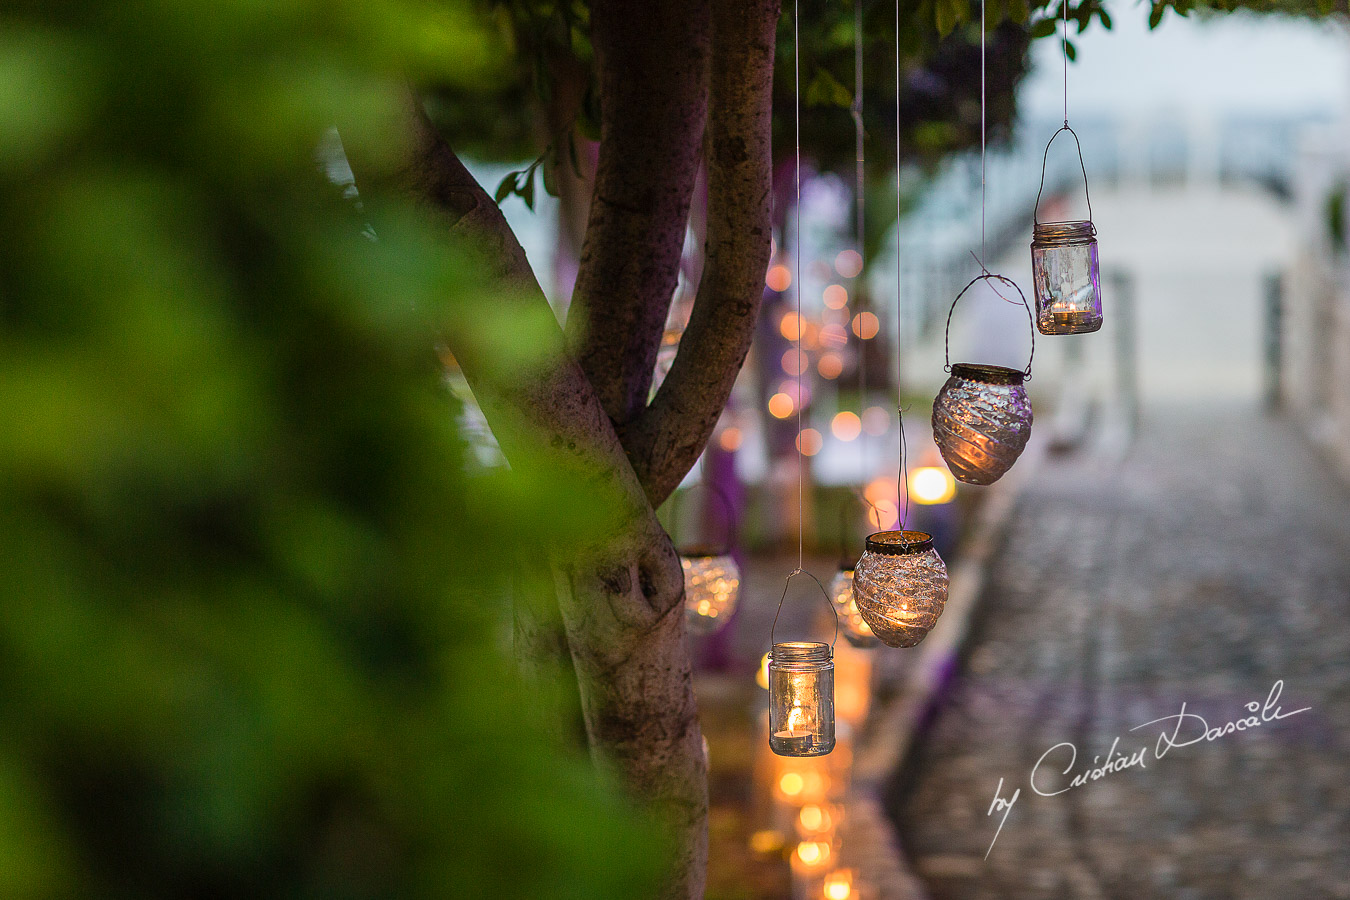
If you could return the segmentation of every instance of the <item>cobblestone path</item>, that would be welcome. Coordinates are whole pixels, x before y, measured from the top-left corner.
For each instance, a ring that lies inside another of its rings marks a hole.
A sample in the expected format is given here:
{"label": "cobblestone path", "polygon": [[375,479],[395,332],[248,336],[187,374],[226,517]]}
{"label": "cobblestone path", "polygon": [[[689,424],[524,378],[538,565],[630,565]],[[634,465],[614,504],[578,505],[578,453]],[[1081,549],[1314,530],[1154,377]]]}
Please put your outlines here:
{"label": "cobblestone path", "polygon": [[[934,898],[1251,898],[1255,900],[1350,897],[1350,495],[1288,424],[1244,409],[1152,413],[1124,460],[1048,456],[1023,493],[1003,548],[995,556],[969,648],[930,727],[896,786],[892,805],[907,849]],[[1197,718],[1174,718],[1132,731],[1135,726],[1187,710],[1214,728],[1250,715],[1246,703],[1262,704],[1281,678],[1283,714],[1308,706],[1307,712],[1182,746],[1202,732]],[[1103,765],[1117,737],[1114,761],[1144,751],[1138,764],[1071,788],[1073,776]],[[988,813],[1001,777],[1004,800],[1021,791],[986,859],[1003,814]],[[1160,734],[1174,735],[1176,745],[1157,758]]]}

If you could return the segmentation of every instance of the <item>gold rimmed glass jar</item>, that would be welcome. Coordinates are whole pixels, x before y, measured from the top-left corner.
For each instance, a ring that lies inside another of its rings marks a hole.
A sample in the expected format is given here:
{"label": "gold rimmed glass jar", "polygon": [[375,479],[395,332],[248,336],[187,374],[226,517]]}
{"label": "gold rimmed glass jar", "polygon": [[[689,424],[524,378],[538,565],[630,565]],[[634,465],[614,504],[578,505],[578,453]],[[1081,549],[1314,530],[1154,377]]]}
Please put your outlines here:
{"label": "gold rimmed glass jar", "polygon": [[1013,465],[1024,449],[1030,436],[1033,414],[1024,384],[1025,372],[1001,366],[958,363],[951,366],[951,374],[934,401],[932,423],[934,441],[955,478],[968,484],[985,485],[995,482]]}
{"label": "gold rimmed glass jar", "polygon": [[854,595],[860,613],[878,639],[890,647],[911,647],[922,641],[943,611],[948,594],[948,576],[946,566],[934,547],[932,535],[920,531],[897,530],[875,533],[867,539],[864,553],[855,568]]}

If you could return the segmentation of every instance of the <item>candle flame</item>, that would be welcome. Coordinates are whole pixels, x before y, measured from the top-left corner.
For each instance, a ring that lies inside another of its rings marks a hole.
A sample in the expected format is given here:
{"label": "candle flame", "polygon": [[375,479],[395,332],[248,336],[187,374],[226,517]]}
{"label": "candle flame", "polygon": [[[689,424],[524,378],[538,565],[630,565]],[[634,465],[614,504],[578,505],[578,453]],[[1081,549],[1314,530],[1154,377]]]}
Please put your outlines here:
{"label": "candle flame", "polygon": [[801,723],[804,716],[802,709],[799,707],[793,707],[790,711],[787,718],[787,731],[796,731]]}

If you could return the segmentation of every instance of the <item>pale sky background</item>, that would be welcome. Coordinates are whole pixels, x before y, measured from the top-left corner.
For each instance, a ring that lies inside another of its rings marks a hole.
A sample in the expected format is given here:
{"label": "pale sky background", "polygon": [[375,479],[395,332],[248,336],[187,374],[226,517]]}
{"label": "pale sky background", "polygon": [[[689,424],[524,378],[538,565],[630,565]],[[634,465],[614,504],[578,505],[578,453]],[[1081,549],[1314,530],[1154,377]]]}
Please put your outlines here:
{"label": "pale sky background", "polygon": [[[1069,117],[1095,112],[1141,116],[1167,112],[1193,113],[1345,111],[1350,108],[1350,29],[1338,24],[1241,13],[1184,19],[1169,11],[1159,28],[1152,32],[1147,28],[1148,6],[1130,3],[1107,3],[1114,24],[1111,31],[1104,30],[1095,19],[1087,32],[1077,36],[1072,21],[1069,30],[1079,56],[1069,67]],[[1062,116],[1063,70],[1058,40],[1047,38],[1033,42],[1033,72],[1022,84],[1020,99],[1023,115],[1037,120]]]}

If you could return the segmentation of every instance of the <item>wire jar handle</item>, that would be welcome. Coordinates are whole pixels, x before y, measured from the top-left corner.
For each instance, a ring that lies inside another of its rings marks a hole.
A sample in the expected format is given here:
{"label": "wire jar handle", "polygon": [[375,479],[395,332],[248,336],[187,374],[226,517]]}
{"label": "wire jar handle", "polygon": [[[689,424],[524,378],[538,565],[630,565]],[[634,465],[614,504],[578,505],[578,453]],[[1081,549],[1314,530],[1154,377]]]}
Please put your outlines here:
{"label": "wire jar handle", "polygon": [[798,575],[805,575],[815,583],[822,593],[826,606],[834,616],[834,636],[830,644],[832,655],[838,637],[839,627],[839,615],[825,588],[818,578],[806,570],[799,568],[793,571],[787,576],[784,587],[771,628],[771,646],[776,645],[775,635],[777,622],[780,614],[792,579]]}
{"label": "wire jar handle", "polygon": [[[718,546],[719,552],[711,555],[720,555],[730,551],[735,542],[735,538],[738,532],[738,521],[734,507],[725,491],[707,478],[705,473],[690,490],[701,487],[720,502],[725,513],[727,531],[724,542]],[[681,495],[677,493],[673,498],[671,521],[672,531],[679,531],[679,511]],[[693,545],[682,545],[676,540],[676,546],[690,549]]]}
{"label": "wire jar handle", "polygon": [[[1085,194],[1088,208],[1088,221],[1091,222],[1093,217],[1088,186],[1088,180],[1080,142],[1078,137],[1071,127],[1066,123],[1056,131],[1047,144],[1044,152],[1041,178],[1035,205],[1033,209],[1033,225],[1040,225],[1038,217],[1039,206],[1045,183],[1045,179],[1049,149],[1060,133],[1067,131],[1073,138],[1076,146],[1084,181]],[[1095,236],[1095,225],[1092,230]]]}
{"label": "wire jar handle", "polygon": [[1036,331],[1034,315],[1028,302],[1018,285],[1007,277],[987,272],[983,272],[970,281],[958,294],[950,307],[944,331],[944,371],[948,373],[952,371],[949,348],[950,342],[950,325],[956,305],[969,289],[978,282],[984,280],[996,280],[1004,283],[1016,290],[1022,304],[1027,311],[1029,323],[1031,327],[1031,349],[1027,365],[1023,371],[1024,379],[1030,380],[1035,347],[1035,335]]}

